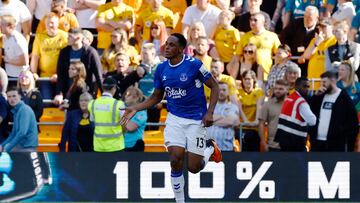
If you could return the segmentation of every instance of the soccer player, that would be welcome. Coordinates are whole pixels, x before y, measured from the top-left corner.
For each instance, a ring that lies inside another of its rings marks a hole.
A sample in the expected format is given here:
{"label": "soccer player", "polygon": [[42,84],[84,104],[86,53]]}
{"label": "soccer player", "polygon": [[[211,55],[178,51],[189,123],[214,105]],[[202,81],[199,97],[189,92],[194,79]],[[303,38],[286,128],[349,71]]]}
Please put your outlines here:
{"label": "soccer player", "polygon": [[[167,116],[166,127],[164,131],[164,139],[170,156],[171,172],[171,182],[175,196],[176,202],[184,202],[184,185],[183,168],[185,153],[187,149],[188,170],[192,173],[196,173],[203,169],[211,157],[213,161],[220,162],[222,158],[221,152],[213,139],[206,140],[206,132],[205,127],[210,127],[213,123],[213,112],[218,99],[218,95],[219,89],[216,81],[199,60],[183,54],[187,42],[184,36],[178,33],[173,33],[167,40],[165,46],[165,57],[169,59],[158,65],[155,75],[154,82],[155,89],[152,95],[148,99],[141,103],[127,108],[121,120],[123,126],[136,112],[153,106],[163,99],[165,93],[169,112]],[[210,102],[207,110],[203,85],[205,83],[211,90]]]}

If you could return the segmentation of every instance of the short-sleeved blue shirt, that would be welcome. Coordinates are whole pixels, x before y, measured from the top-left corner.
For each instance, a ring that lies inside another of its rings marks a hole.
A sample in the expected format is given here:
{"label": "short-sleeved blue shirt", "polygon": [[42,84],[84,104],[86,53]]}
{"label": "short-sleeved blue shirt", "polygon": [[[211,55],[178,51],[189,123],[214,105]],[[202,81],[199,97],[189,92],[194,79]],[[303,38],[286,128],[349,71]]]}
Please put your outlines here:
{"label": "short-sleeved blue shirt", "polygon": [[137,140],[139,140],[143,139],[143,137],[146,125],[147,117],[147,111],[145,110],[137,112],[133,117],[132,117],[130,121],[134,122],[138,127],[139,128],[131,132],[127,131],[125,134],[125,147],[128,148],[134,147],[135,143],[136,145]]}
{"label": "short-sleeved blue shirt", "polygon": [[211,77],[211,74],[199,60],[190,56],[184,55],[182,60],[179,64],[171,65],[169,60],[164,61],[163,63],[159,64],[155,73],[154,83],[155,89],[165,90],[168,111],[172,114],[179,117],[196,120],[201,120],[206,113],[207,110],[203,84],[206,81]]}

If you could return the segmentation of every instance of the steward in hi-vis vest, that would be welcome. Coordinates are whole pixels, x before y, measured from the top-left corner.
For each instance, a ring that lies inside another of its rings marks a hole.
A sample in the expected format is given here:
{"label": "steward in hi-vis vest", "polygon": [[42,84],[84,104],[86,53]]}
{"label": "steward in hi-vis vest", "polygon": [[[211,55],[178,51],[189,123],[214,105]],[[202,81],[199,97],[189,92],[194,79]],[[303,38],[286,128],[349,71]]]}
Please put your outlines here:
{"label": "steward in hi-vis vest", "polygon": [[295,83],[295,89],[296,91],[289,95],[284,101],[279,119],[277,133],[276,131],[275,141],[279,142],[282,151],[305,151],[306,141],[308,128],[308,124],[312,126],[316,124],[316,117],[311,110],[309,105],[303,97],[307,95],[308,90],[309,86],[307,78],[298,78]]}
{"label": "steward in hi-vis vest", "polygon": [[125,107],[124,103],[120,100],[114,99],[113,96],[116,91],[116,80],[110,77],[104,80],[103,85],[104,92],[103,92],[102,96],[95,100],[90,101],[88,105],[88,109],[90,113],[91,118],[94,122],[95,126],[94,135],[94,151],[99,152],[111,152],[120,151],[125,148],[124,140],[123,129],[119,122],[122,115],[119,109],[124,109]]}

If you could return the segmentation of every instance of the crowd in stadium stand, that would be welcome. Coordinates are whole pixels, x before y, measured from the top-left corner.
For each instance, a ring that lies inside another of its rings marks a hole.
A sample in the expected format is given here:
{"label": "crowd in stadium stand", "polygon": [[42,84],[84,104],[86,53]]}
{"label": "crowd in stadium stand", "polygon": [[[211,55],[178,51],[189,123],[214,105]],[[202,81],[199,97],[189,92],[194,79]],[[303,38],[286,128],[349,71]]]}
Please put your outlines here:
{"label": "crowd in stadium stand", "polygon": [[[31,120],[28,125],[34,125],[34,131],[38,128],[35,121],[39,122],[43,109],[53,105],[67,112],[59,150],[64,152],[68,141],[68,151],[93,151],[93,141],[94,125],[89,116],[87,105],[91,99],[98,97],[103,90],[102,81],[109,76],[115,79],[117,88],[114,98],[124,101],[127,107],[138,103],[150,96],[154,89],[153,82],[156,65],[166,60],[164,56],[166,40],[171,33],[182,33],[189,42],[184,53],[199,59],[219,83],[219,100],[214,113],[214,125],[208,129],[208,135],[215,140],[223,151],[235,151],[234,142],[239,139],[243,151],[360,151],[360,146],[357,142],[358,120],[360,113],[360,68],[360,0],[176,0],[1,0],[0,5],[0,66],[0,150],[15,151],[23,148],[29,150],[36,148],[34,136],[26,135],[35,133],[19,130],[19,116],[7,98],[16,93],[12,87],[17,86],[23,102],[19,101],[19,105],[27,104],[33,110],[34,116],[23,116]],[[146,122],[159,122],[160,110],[165,107],[160,104],[146,111],[138,112],[126,126],[125,151],[144,151],[143,130],[157,128],[146,126]],[[293,114],[287,114],[286,102],[299,100]],[[205,96],[209,99],[211,90],[205,87]],[[51,99],[52,104],[42,102]],[[291,133],[285,140],[284,135]],[[9,120],[14,124],[8,126]]]}

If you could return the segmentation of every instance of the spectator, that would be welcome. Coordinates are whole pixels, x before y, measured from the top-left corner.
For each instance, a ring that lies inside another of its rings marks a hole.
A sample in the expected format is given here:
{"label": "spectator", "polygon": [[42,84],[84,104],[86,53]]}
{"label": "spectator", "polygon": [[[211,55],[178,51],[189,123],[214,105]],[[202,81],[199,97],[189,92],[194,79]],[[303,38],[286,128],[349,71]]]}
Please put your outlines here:
{"label": "spectator", "polygon": [[269,74],[268,79],[268,81],[266,87],[266,91],[267,95],[272,95],[272,88],[274,87],[277,80],[284,79],[285,73],[287,68],[291,66],[293,66],[299,69],[298,65],[290,61],[291,54],[291,50],[289,46],[285,44],[283,44],[278,47],[275,57],[275,63],[272,67]]}
{"label": "spectator", "polygon": [[128,55],[124,52],[120,52],[115,55],[115,71],[108,72],[105,76],[106,77],[111,77],[115,79],[117,83],[117,88],[115,93],[114,96],[115,99],[120,99],[125,91],[129,86],[133,85],[137,82],[142,78],[144,77],[145,73],[146,73],[144,68],[140,66],[138,66],[136,70],[129,68],[130,61]]}
{"label": "spectator", "polygon": [[360,112],[360,83],[356,81],[355,80],[355,73],[350,63],[344,61],[339,65],[338,80],[336,84],[336,86],[342,90],[345,90],[349,96],[352,100],[357,112]]}
{"label": "spectator", "polygon": [[245,46],[249,43],[255,44],[257,48],[256,53],[257,62],[263,67],[264,71],[264,76],[266,80],[272,64],[272,55],[276,53],[277,48],[280,44],[280,41],[276,34],[272,32],[266,30],[264,26],[265,21],[265,17],[260,13],[255,13],[251,15],[250,22],[251,30],[241,37],[239,47],[238,45],[237,55],[232,59],[238,62],[239,60],[239,56],[244,55],[243,51]]}
{"label": "spectator", "polygon": [[[71,1],[72,5],[71,7],[75,10],[76,17],[78,21],[80,27],[84,30],[86,29],[88,31],[92,34],[96,34],[98,33],[96,29],[96,17],[98,12],[97,11],[98,7],[104,4],[105,4],[106,0],[73,0]],[[97,43],[97,39],[96,37],[93,43],[93,47],[96,47]]]}
{"label": "spectator", "polygon": [[89,93],[96,97],[97,92],[98,88],[102,91],[101,80],[102,82],[101,64],[100,59],[97,52],[93,47],[84,45],[83,40],[82,30],[78,28],[69,31],[68,42],[69,40],[69,45],[61,50],[59,56],[60,60],[58,61],[57,68],[57,76],[62,79],[57,81],[57,94],[54,99],[54,103],[58,105],[62,103],[63,97],[69,89],[71,82],[68,73],[68,69],[71,61],[81,61],[85,65],[86,71],[86,84],[89,88]]}
{"label": "spectator", "polygon": [[348,24],[349,25],[351,25],[352,21],[356,14],[354,4],[353,6],[352,0],[339,0],[337,10],[331,17],[334,25],[337,21],[338,22],[345,20]]}
{"label": "spectator", "polygon": [[263,81],[264,75],[262,66],[257,63],[256,49],[257,49],[255,44],[249,43],[243,49],[243,54],[241,58],[240,59],[239,63],[230,63],[227,67],[229,74],[238,81],[241,82],[242,78],[241,77],[242,73],[248,70],[251,70],[255,72],[257,76],[257,85],[260,87]]}
{"label": "spectator", "polygon": [[258,129],[260,110],[262,104],[264,100],[264,93],[262,89],[256,87],[256,74],[251,70],[245,71],[242,75],[242,89],[239,90],[239,100],[242,105],[242,109],[247,119],[242,120],[245,124],[243,128],[243,134],[241,135],[243,140],[242,151],[260,151],[260,138],[258,133]]}
{"label": "spectator", "polygon": [[130,58],[130,65],[132,66],[139,65],[138,55],[138,51],[133,46],[129,45],[127,32],[125,30],[121,29],[115,29],[112,33],[111,38],[112,42],[110,46],[106,49],[101,57],[101,60],[104,74],[105,73],[116,70],[115,69],[114,60],[116,54],[121,51],[126,53]]}
{"label": "spectator", "polygon": [[[195,46],[196,46],[198,38],[201,36],[207,36],[205,30],[205,28],[202,22],[194,22],[194,23],[190,25],[188,36],[188,43],[186,48],[184,52],[185,54],[193,56],[196,54]],[[208,55],[209,55],[214,58],[218,58],[218,54],[215,47],[213,43],[209,43],[209,48]]]}
{"label": "spectator", "polygon": [[310,88],[308,79],[304,78],[298,78],[295,83],[295,91],[288,96],[283,103],[280,116],[279,115],[278,127],[275,138],[275,142],[279,142],[281,151],[306,151],[306,145],[308,126],[315,126],[317,118],[311,110],[309,105],[304,98],[307,97],[309,86]]}
{"label": "spectator", "polygon": [[50,81],[40,81],[39,84],[41,94],[43,98],[47,99],[51,99],[55,96],[56,90],[56,80],[57,82],[56,66],[58,62],[60,50],[67,46],[68,41],[66,32],[58,29],[59,21],[58,16],[54,13],[47,13],[44,17],[46,27],[46,31],[41,32],[36,34],[35,39],[33,45],[30,68],[34,75],[35,79],[39,78],[38,73],[42,77],[50,77]]}
{"label": "spectator", "polygon": [[16,30],[16,20],[13,16],[9,15],[3,15],[1,18],[1,31],[3,35],[3,39],[4,59],[6,72],[9,78],[17,78],[22,70],[26,69],[28,67],[29,61],[28,48],[28,44],[25,38],[21,33]]}
{"label": "spectator", "polygon": [[[264,151],[280,151],[280,147],[279,143],[274,141],[278,126],[279,116],[281,112],[281,108],[288,93],[288,84],[284,79],[280,79],[275,82],[273,89],[273,96],[269,100],[265,102],[260,111],[259,120],[259,129],[260,143]],[[267,126],[268,131],[267,138],[265,135],[265,130]]]}
{"label": "spectator", "polygon": [[168,37],[165,22],[160,20],[156,20],[152,22],[150,29],[150,38],[147,42],[146,40],[145,43],[153,43],[156,49],[156,55],[161,57],[164,58],[165,44],[166,40]]}
{"label": "spectator", "polygon": [[319,28],[319,32],[315,33],[315,37],[311,41],[302,55],[298,60],[299,64],[305,63],[305,60],[309,60],[308,67],[308,78],[320,78],[320,75],[326,70],[325,63],[325,52],[327,48],[335,44],[336,44],[336,39],[333,33],[332,25],[330,19],[324,19],[320,21],[318,28]]}
{"label": "spectator", "polygon": [[[304,53],[305,49],[309,44],[311,40],[315,37],[316,28],[317,22],[318,24],[319,13],[318,9],[314,6],[307,6],[305,10],[304,17],[296,19],[288,24],[281,32],[279,36],[280,40],[282,44],[286,44],[290,47],[292,52],[292,56],[300,56]],[[302,77],[307,77],[307,71],[308,63],[304,61],[300,66],[302,73]]]}
{"label": "spectator", "polygon": [[316,10],[324,10],[325,5],[324,2],[326,1],[322,0],[314,0],[310,1],[296,0],[288,0],[287,2],[286,0],[285,11],[285,16],[283,26],[283,28],[287,27],[293,20],[299,19],[303,17],[305,17],[307,8],[310,7],[316,8]]}
{"label": "spectator", "polygon": [[231,21],[234,19],[235,15],[232,11],[226,10],[227,11],[222,11],[219,16],[219,22],[218,26],[216,30],[210,38],[214,39],[216,50],[220,50],[222,51],[218,52],[220,60],[225,63],[225,68],[227,65],[231,60],[233,56],[236,52],[236,48],[238,44],[240,41],[240,34],[238,30],[231,25]]}
{"label": "spectator", "polygon": [[80,109],[76,109],[72,111],[67,112],[66,118],[62,132],[61,142],[59,144],[60,152],[66,152],[66,143],[68,143],[68,152],[74,152],[78,151],[85,152],[90,152],[94,151],[93,143],[94,127],[94,123],[90,119],[90,115],[88,109],[88,105],[89,101],[93,99],[91,95],[87,92],[85,92],[80,95],[79,99],[79,103]]}
{"label": "spectator", "polygon": [[23,2],[16,0],[4,0],[0,2],[0,16],[11,16],[15,19],[14,21],[18,25],[15,25],[16,29],[19,33],[22,33],[28,43],[30,39],[31,27],[31,21],[32,17],[31,14],[29,10]]}
{"label": "spectator", "polygon": [[47,13],[51,12],[51,8],[52,0],[28,0],[26,3],[27,7],[29,10],[32,16],[33,16],[31,22],[31,32],[34,33],[35,33],[37,28],[40,21]]}
{"label": "spectator", "polygon": [[87,46],[91,46],[96,47],[97,43],[97,37],[95,38],[96,40],[96,42],[94,41],[94,37],[92,33],[88,30],[82,30],[83,34],[83,44]]}
{"label": "spectator", "polygon": [[[67,6],[66,4],[67,0],[53,0],[51,6],[51,12],[55,13],[58,17],[59,19],[58,26],[59,24],[59,29],[64,31],[67,32],[71,29],[74,28],[79,28],[79,25],[76,16],[72,13],[67,10]],[[40,21],[36,31],[36,33],[40,33],[46,30],[45,16]]]}
{"label": "spectator", "polygon": [[239,111],[238,107],[229,101],[229,93],[228,84],[223,82],[219,82],[219,98],[214,110],[214,116],[213,114],[214,121],[213,125],[207,128],[207,134],[209,138],[214,139],[221,151],[234,151],[235,132],[234,127],[237,127],[240,123],[239,116]]}
{"label": "spectator", "polygon": [[210,70],[211,68],[212,57],[208,55],[208,52],[210,47],[208,38],[205,36],[199,36],[195,45],[195,51],[196,55],[194,57],[200,60],[207,69]]}
{"label": "spectator", "polygon": [[264,25],[266,30],[269,30],[271,21],[269,14],[260,10],[260,7],[263,2],[263,0],[246,0],[248,4],[249,8],[249,11],[246,12],[235,18],[232,24],[235,27],[241,32],[247,32],[251,31],[250,20],[252,15],[256,13],[260,13],[264,16],[265,20],[265,24]]}
{"label": "spectator", "polygon": [[[222,74],[224,70],[224,63],[219,60],[215,59],[213,59],[211,63],[211,67],[210,71],[215,80],[219,82],[223,82],[227,84],[228,84],[228,90],[229,98],[230,102],[236,105],[240,105],[239,104],[237,96],[237,92],[235,84],[235,80],[231,77],[227,75],[223,74]],[[209,101],[210,100],[211,92],[210,88],[206,87],[204,87],[204,93],[207,101]]]}
{"label": "spectator", "polygon": [[13,117],[13,127],[11,132],[8,137],[5,141],[1,143],[0,147],[0,151],[9,152],[32,152],[36,151],[36,147],[38,146],[38,130],[35,115],[32,109],[21,100],[21,94],[20,90],[15,87],[10,87],[7,91],[7,98],[9,103],[12,108],[11,113],[12,111]]}
{"label": "spectator", "polygon": [[[8,84],[8,77],[5,70],[4,69],[0,67],[0,91],[1,89],[0,93],[5,99],[6,97],[6,91]],[[1,38],[0,40],[1,42]],[[0,56],[1,58],[1,54]]]}
{"label": "spectator", "polygon": [[[129,121],[126,125],[125,142],[125,151],[144,151],[145,146],[143,138],[146,125],[147,118],[147,114],[146,110],[141,110],[143,111],[136,112],[136,113]],[[140,89],[139,89],[135,87],[131,86],[124,92],[123,99],[127,107],[140,103],[144,100],[144,97]]]}
{"label": "spectator", "polygon": [[111,0],[111,2],[102,5],[98,7],[98,12],[96,20],[96,26],[98,33],[98,41],[97,48],[101,56],[103,51],[103,50],[109,47],[111,43],[111,33],[116,29],[122,29],[129,32],[134,25],[135,17],[134,10],[128,5],[124,4],[122,0]]}
{"label": "spectator", "polygon": [[[153,93],[154,89],[154,77],[156,70],[157,66],[160,61],[157,55],[156,56],[156,52],[154,44],[150,43],[145,43],[142,47],[141,56],[142,60],[140,66],[145,69],[146,74],[139,82],[139,88],[143,93],[145,97],[148,97]],[[162,106],[161,102],[159,104],[147,109],[147,112],[148,118],[147,122],[151,122],[158,123],[160,119],[160,113]],[[158,130],[158,126],[148,126],[147,125],[146,130]]]}
{"label": "spectator", "polygon": [[125,147],[124,136],[123,129],[120,123],[120,119],[122,115],[120,109],[126,108],[123,102],[112,98],[116,91],[116,85],[117,83],[112,77],[105,78],[103,83],[104,91],[101,96],[95,100],[90,101],[88,105],[88,109],[91,117],[91,121],[93,121],[95,125],[94,136],[94,151],[99,152],[115,152],[122,151]]}
{"label": "spectator", "polygon": [[43,99],[40,92],[35,86],[35,81],[32,73],[28,70],[25,70],[20,73],[19,78],[17,82],[17,86],[21,91],[21,97],[25,104],[26,104],[31,107],[35,115],[36,121],[39,122],[41,117],[43,113]]}
{"label": "spectator", "polygon": [[311,106],[312,110],[318,118],[315,126],[311,128],[309,133],[310,135],[311,151],[353,151],[359,128],[358,127],[358,123],[357,114],[353,103],[345,90],[340,90],[336,85],[337,78],[335,73],[328,71],[321,75],[321,86],[318,92],[311,100]]}
{"label": "spectator", "polygon": [[137,17],[136,24],[136,28],[135,35],[137,40],[140,44],[144,41],[146,41],[150,40],[151,32],[150,27],[151,29],[151,25],[154,20],[163,20],[166,26],[169,35],[174,28],[174,19],[173,12],[167,8],[162,5],[162,0],[150,0],[149,3],[150,3],[150,7],[146,8],[143,12],[139,13],[139,16]]}
{"label": "spectator", "polygon": [[195,22],[202,22],[205,28],[206,36],[209,38],[214,31],[216,27],[218,17],[221,11],[220,9],[215,6],[210,4],[208,0],[198,0],[196,4],[196,5],[189,6],[186,10],[182,20],[182,32],[185,37],[188,38],[188,32],[191,25]]}
{"label": "spectator", "polygon": [[72,83],[66,95],[66,98],[63,103],[60,107],[62,109],[66,109],[69,111],[73,110],[78,109],[80,108],[79,103],[79,98],[82,93],[87,92],[87,87],[85,82],[86,76],[86,70],[84,64],[80,61],[72,61],[74,62],[70,62],[70,66],[68,72],[69,77],[72,81]]}
{"label": "spectator", "polygon": [[[337,43],[332,46],[328,47],[328,48],[325,53],[325,65],[327,70],[330,70],[337,71],[337,66],[342,62],[340,61],[348,60],[350,61],[355,71],[357,71],[359,67],[360,57],[360,45],[354,42],[348,40],[349,25],[344,21],[342,21],[334,25],[334,34],[336,38],[337,42]],[[359,79],[360,74],[356,72]]]}
{"label": "spectator", "polygon": [[140,66],[145,69],[146,74],[139,82],[139,87],[140,89],[143,93],[145,97],[148,97],[153,93],[154,89],[153,80],[157,65],[160,61],[156,53],[155,46],[154,44],[150,43],[146,43],[142,45],[141,56],[141,62]]}
{"label": "spectator", "polygon": [[295,86],[296,80],[301,77],[301,69],[297,66],[288,66],[286,69],[284,79],[288,82],[289,86],[289,94],[291,94],[296,91]]}

